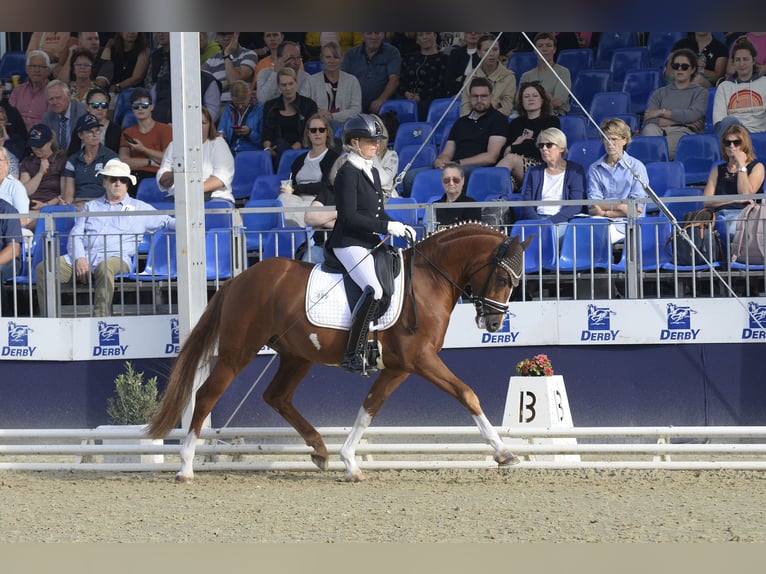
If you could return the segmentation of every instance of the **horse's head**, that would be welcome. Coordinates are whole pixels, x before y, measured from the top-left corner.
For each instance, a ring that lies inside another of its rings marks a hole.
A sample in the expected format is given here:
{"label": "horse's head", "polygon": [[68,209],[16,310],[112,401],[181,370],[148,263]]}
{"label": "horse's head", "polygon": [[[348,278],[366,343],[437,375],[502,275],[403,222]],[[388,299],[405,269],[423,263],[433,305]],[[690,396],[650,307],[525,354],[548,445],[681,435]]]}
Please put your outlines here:
{"label": "horse's head", "polygon": [[478,269],[471,277],[471,300],[476,309],[476,323],[478,328],[492,332],[496,332],[502,325],[503,321],[513,289],[518,286],[523,270],[523,251],[527,248],[534,236],[530,235],[522,243],[517,236],[504,238],[501,243],[494,252],[490,261]]}

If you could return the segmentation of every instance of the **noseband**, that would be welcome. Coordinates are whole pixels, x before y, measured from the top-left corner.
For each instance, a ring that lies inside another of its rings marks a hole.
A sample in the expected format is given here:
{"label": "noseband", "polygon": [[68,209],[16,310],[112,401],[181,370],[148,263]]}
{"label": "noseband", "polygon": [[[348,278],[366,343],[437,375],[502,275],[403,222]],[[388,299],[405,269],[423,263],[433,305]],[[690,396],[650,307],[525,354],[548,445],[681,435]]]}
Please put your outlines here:
{"label": "noseband", "polygon": [[509,308],[508,302],[503,303],[489,298],[485,295],[491,278],[496,269],[500,268],[507,272],[511,280],[513,288],[517,287],[520,281],[521,275],[515,272],[512,265],[517,262],[517,256],[510,261],[506,258],[506,254],[511,242],[511,237],[506,237],[495,252],[490,262],[477,269],[471,276],[471,278],[482,269],[490,264],[492,268],[488,274],[483,287],[479,295],[471,295],[470,299],[477,311],[477,317],[484,317],[491,314],[504,314]]}

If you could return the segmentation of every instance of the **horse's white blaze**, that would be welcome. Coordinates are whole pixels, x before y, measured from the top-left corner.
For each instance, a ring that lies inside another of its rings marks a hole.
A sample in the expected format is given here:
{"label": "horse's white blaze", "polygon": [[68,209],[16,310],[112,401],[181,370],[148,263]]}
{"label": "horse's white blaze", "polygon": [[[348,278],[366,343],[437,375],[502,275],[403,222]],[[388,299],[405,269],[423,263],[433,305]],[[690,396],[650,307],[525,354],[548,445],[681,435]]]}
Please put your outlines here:
{"label": "horse's white blaze", "polygon": [[184,440],[179,453],[182,464],[178,475],[189,478],[193,477],[193,461],[195,454],[197,437],[195,431],[190,431]]}
{"label": "horse's white blaze", "polygon": [[357,474],[360,470],[355,459],[355,455],[356,447],[359,443],[363,434],[372,422],[372,418],[368,412],[362,407],[361,407],[358,413],[354,424],[346,440],[340,450],[340,456],[346,467],[347,475]]}
{"label": "horse's white blaze", "polygon": [[482,436],[495,450],[496,454],[498,454],[506,448],[495,428],[491,424],[485,415],[482,413],[478,415],[473,415],[473,418],[479,429]]}
{"label": "horse's white blaze", "polygon": [[318,335],[315,333],[311,333],[309,336],[309,340],[310,340],[317,350],[321,350],[321,343],[320,343]]}

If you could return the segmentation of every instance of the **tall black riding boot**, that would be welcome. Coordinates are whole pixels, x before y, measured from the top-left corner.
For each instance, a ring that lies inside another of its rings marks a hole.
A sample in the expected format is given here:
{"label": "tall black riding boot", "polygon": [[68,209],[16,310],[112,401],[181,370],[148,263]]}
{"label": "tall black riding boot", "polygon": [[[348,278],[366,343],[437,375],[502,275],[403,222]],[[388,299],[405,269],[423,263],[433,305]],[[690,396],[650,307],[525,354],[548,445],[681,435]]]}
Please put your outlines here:
{"label": "tall black riding boot", "polygon": [[374,298],[374,290],[367,286],[352,312],[352,323],[350,328],[346,351],[341,366],[345,370],[367,376],[378,369],[365,363],[365,354],[370,322],[377,311],[380,300]]}

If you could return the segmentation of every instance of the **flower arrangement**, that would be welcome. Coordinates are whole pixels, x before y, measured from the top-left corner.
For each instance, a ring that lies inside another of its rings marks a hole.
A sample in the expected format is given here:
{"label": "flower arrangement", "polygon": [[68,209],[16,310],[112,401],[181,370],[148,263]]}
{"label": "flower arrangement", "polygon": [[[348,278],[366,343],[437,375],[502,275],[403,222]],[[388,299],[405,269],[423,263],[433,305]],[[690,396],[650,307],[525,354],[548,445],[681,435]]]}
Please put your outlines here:
{"label": "flower arrangement", "polygon": [[551,376],[555,374],[550,360],[545,354],[538,354],[531,358],[526,358],[519,362],[516,366],[517,373],[522,376]]}

